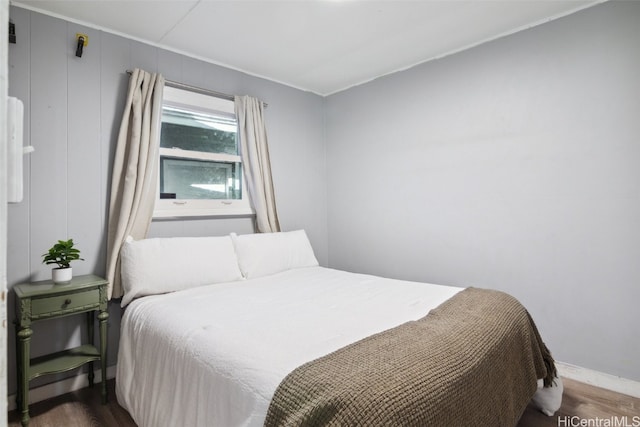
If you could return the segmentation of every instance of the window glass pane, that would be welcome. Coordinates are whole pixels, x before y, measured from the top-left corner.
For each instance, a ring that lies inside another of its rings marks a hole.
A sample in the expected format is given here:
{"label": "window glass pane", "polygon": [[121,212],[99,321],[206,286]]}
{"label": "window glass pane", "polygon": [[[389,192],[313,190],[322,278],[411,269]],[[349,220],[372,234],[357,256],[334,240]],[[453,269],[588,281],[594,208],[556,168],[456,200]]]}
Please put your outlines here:
{"label": "window glass pane", "polygon": [[160,161],[160,190],[162,198],[191,199],[242,199],[241,163],[233,163],[184,159],[161,156]]}
{"label": "window glass pane", "polygon": [[237,132],[237,122],[234,116],[228,116],[223,113],[202,113],[179,108],[174,106],[164,105],[163,110],[160,146],[166,148],[178,148],[186,150],[238,155]]}

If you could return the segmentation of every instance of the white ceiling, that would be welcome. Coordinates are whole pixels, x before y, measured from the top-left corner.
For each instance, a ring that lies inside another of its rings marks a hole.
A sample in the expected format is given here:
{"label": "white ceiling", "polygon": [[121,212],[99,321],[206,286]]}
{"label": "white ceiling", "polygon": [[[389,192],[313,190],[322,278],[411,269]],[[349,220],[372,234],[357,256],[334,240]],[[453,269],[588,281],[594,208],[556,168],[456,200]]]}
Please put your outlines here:
{"label": "white ceiling", "polygon": [[257,1],[235,0],[19,0],[13,4],[140,40],[191,56],[322,95],[331,94],[393,72],[473,46],[565,15],[601,2],[602,0],[415,0],[358,1],[354,0],[267,0]]}

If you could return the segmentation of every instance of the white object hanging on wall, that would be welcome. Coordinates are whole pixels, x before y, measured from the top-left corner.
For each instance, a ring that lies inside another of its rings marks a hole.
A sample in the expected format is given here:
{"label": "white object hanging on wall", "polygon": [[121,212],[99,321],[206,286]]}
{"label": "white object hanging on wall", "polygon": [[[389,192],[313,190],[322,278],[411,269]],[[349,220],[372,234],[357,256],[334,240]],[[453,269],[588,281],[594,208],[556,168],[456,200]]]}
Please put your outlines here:
{"label": "white object hanging on wall", "polygon": [[8,133],[7,144],[7,201],[10,203],[18,203],[22,201],[23,197],[23,155],[35,151],[31,146],[23,147],[23,121],[24,109],[22,101],[14,97],[7,97],[7,129]]}

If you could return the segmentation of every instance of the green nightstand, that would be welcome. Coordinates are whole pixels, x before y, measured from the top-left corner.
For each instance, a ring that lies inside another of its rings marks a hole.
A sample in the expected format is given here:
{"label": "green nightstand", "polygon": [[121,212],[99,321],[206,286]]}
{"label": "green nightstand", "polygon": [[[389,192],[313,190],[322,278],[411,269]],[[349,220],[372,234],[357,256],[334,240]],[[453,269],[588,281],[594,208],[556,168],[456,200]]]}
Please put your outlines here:
{"label": "green nightstand", "polygon": [[[21,284],[17,285],[13,288],[16,294],[16,344],[18,377],[17,406],[21,413],[21,420],[23,427],[29,424],[28,404],[29,381],[40,376],[68,371],[89,362],[89,385],[93,386],[94,379],[93,362],[100,360],[102,379],[101,390],[103,403],[107,402],[106,373],[107,325],[108,314],[107,309],[107,281],[100,277],[92,275],[75,276],[68,284],[55,284],[50,280]],[[37,321],[56,318],[86,312],[89,343],[81,346],[56,353],[32,359],[30,357],[30,343],[32,334],[31,323]],[[100,348],[94,347],[94,311],[99,311],[98,317],[100,329]]]}

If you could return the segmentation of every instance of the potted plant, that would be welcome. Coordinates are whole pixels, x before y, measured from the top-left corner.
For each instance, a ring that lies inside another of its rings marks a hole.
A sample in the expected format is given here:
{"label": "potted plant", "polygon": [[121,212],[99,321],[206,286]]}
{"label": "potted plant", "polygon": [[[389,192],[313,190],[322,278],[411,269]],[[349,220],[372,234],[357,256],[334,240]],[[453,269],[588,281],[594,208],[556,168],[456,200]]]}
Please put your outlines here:
{"label": "potted plant", "polygon": [[57,264],[58,267],[52,269],[52,279],[54,283],[68,283],[72,277],[72,269],[69,262],[76,260],[83,260],[80,256],[80,251],[74,247],[73,238],[66,241],[60,240],[50,248],[48,252],[42,255],[44,264]]}

